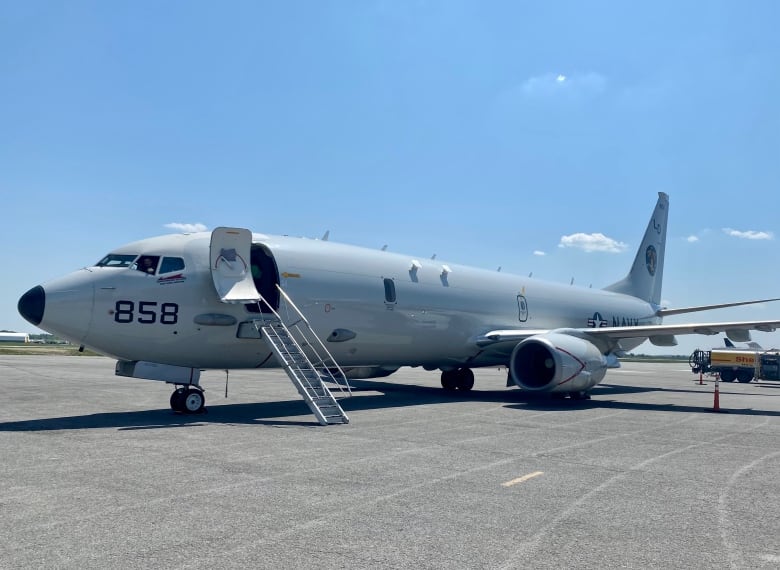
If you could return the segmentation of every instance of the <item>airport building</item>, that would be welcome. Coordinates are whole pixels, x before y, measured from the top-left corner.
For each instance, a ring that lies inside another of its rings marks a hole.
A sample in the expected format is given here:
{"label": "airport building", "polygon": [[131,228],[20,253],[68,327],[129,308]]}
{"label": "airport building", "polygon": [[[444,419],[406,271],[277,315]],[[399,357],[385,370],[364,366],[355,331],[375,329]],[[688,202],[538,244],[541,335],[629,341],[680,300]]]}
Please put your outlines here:
{"label": "airport building", "polygon": [[0,342],[26,343],[30,342],[29,333],[0,332]]}

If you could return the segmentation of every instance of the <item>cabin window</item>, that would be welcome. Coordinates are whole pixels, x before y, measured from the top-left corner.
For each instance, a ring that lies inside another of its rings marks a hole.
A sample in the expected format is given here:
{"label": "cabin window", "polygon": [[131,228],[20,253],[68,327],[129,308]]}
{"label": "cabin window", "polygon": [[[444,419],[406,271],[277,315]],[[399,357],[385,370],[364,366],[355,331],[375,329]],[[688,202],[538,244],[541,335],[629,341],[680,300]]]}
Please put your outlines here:
{"label": "cabin window", "polygon": [[393,280],[388,278],[384,278],[385,303],[396,303],[396,294],[395,285]]}
{"label": "cabin window", "polygon": [[120,268],[129,267],[137,257],[137,254],[112,254],[107,255],[96,264],[97,267],[109,267]]}
{"label": "cabin window", "polygon": [[518,295],[517,297],[518,311],[518,315],[519,321],[523,322],[527,321],[528,317],[528,309],[527,302],[526,298],[522,295]]}
{"label": "cabin window", "polygon": [[184,260],[182,258],[174,257],[164,257],[160,266],[159,273],[162,274],[178,271],[184,270],[185,266]]}
{"label": "cabin window", "polygon": [[159,256],[143,255],[138,258],[138,259],[133,266],[133,268],[146,274],[151,275],[155,274],[160,258]]}

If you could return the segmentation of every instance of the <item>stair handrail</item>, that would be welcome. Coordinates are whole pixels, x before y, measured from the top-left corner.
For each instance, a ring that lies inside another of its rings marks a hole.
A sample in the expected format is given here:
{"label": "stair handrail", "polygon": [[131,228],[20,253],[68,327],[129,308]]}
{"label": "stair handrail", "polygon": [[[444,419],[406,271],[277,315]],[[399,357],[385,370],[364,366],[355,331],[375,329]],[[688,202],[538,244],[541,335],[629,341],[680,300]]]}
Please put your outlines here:
{"label": "stair handrail", "polygon": [[[311,348],[318,361],[317,365],[313,364],[295,337],[291,334],[291,338],[311,366],[316,370],[321,371],[332,380],[341,392],[351,396],[351,387],[345,373],[322,342],[305,316],[281,287],[278,283],[276,286],[286,302],[288,308],[292,307],[299,320],[291,325],[286,325],[281,316],[261,294],[260,299],[282,325],[289,331],[290,326],[294,327],[298,334]],[[298,324],[302,322],[304,323],[310,334],[327,356],[328,362],[318,353],[311,340]],[[337,370],[340,379],[333,374],[333,369]]]}
{"label": "stair handrail", "polygon": [[[345,373],[330,352],[316,333],[306,317],[284,290],[277,284],[277,288],[289,307],[293,309],[299,320],[291,325],[299,332],[301,337],[311,346],[314,353],[319,359],[319,363],[326,372],[329,377],[333,379],[340,391],[344,392],[345,387],[348,395],[352,396],[351,387]],[[322,358],[316,347],[312,345],[311,339],[307,335],[305,331],[299,326],[300,322],[304,323],[306,328],[319,347],[325,354],[327,358]],[[341,382],[333,373],[332,368],[337,369],[340,379],[343,379],[343,387]]]}
{"label": "stair handrail", "polygon": [[[265,322],[258,319],[254,321],[255,329],[260,333],[265,332],[266,341],[280,361],[292,381],[321,425],[328,425],[330,416],[326,417],[318,401],[323,397],[339,411],[340,423],[349,423],[349,418],[336,401],[331,392],[323,382],[319,371],[315,368],[283,322],[278,318],[270,322]],[[302,356],[308,366],[305,370],[295,359],[296,356]],[[286,343],[285,339],[293,344],[297,353],[291,352]],[[313,385],[309,373],[314,372],[317,378],[317,383]],[[322,397],[316,390],[322,390]],[[284,336],[280,332],[284,330]]]}

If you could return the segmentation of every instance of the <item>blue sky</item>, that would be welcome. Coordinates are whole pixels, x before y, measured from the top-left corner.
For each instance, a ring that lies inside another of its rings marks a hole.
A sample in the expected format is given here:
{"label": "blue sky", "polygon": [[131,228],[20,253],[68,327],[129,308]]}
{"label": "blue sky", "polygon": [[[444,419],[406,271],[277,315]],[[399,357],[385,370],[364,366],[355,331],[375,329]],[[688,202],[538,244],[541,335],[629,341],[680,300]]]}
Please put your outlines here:
{"label": "blue sky", "polygon": [[[15,2],[0,6],[0,204],[4,267],[0,284],[0,328],[36,332],[16,313],[16,300],[27,288],[93,262],[121,243],[170,232],[170,223],[244,226],[256,231],[315,237],[329,230],[332,240],[425,256],[563,282],[601,287],[624,276],[660,190],[670,194],[670,219],[663,297],[672,307],[780,296],[777,242],[780,231],[780,73],[779,3],[773,1],[692,3],[396,1],[324,2]],[[697,314],[687,320],[780,319],[780,303]],[[718,338],[681,337],[680,353],[719,342]],[[780,345],[779,334],[753,336],[764,345]],[[584,251],[584,243],[604,245],[607,251]]]}

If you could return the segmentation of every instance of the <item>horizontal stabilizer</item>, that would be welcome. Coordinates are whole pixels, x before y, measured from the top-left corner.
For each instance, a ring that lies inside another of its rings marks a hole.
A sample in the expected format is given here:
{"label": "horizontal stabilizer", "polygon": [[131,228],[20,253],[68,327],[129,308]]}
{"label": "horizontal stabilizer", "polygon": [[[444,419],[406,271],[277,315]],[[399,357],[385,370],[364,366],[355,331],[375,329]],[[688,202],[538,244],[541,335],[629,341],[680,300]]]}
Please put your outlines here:
{"label": "horizontal stabilizer", "polygon": [[779,301],[780,298],[774,298],[768,299],[746,301],[720,304],[696,306],[684,308],[672,309],[660,309],[656,312],[656,316],[662,317],[674,315],[685,314],[702,311],[748,305],[768,302]]}

